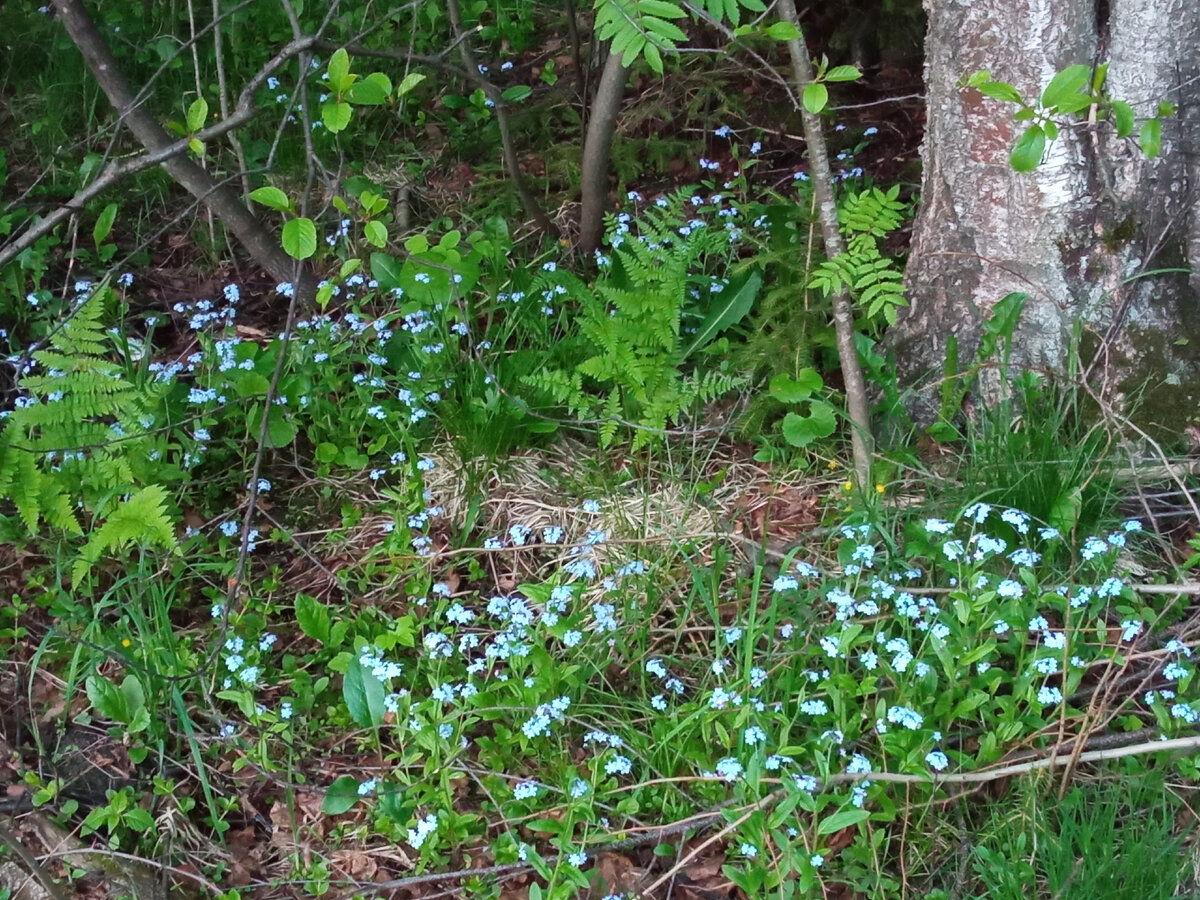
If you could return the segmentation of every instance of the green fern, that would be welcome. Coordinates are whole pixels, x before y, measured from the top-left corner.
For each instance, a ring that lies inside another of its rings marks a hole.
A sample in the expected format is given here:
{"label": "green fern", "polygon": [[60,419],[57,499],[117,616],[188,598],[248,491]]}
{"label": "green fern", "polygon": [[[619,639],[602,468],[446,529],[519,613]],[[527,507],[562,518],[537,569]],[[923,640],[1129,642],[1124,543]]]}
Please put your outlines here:
{"label": "green fern", "polygon": [[895,324],[899,309],[907,305],[904,294],[903,273],[893,260],[881,255],[877,240],[899,227],[908,207],[897,199],[899,187],[895,186],[886,192],[873,188],[845,197],[839,206],[839,223],[848,240],[845,252],[818,265],[809,284],[828,297],[847,289],[865,310],[868,319],[882,318],[889,324]]}
{"label": "green fern", "polygon": [[167,499],[165,489],[160,485],[151,485],[143,488],[120,503],[99,528],[92,532],[72,567],[72,580],[78,586],[104,553],[121,549],[130,544],[144,543],[172,551],[178,550],[174,527],[166,512]]}
{"label": "green fern", "polygon": [[[106,303],[113,297],[108,287],[100,287],[53,332],[46,347],[33,351],[34,373],[20,378],[16,407],[4,414],[0,440],[0,502],[9,501],[29,534],[36,537],[42,524],[77,537],[86,533],[80,514],[102,524],[92,533],[75,568],[84,573],[102,553],[136,540],[175,550],[176,538],[164,511],[165,495],[161,486],[139,487],[165,471],[159,459],[163,441],[150,431],[157,418],[155,412],[167,389],[165,385],[135,383],[112,357],[112,340],[102,327]],[[132,495],[127,502],[113,502],[122,494]]]}
{"label": "green fern", "polygon": [[[611,268],[591,288],[567,273],[539,274],[531,289],[563,294],[578,307],[578,342],[569,351],[581,358],[568,369],[551,369],[526,377],[525,383],[543,392],[581,419],[601,419],[600,438],[602,446],[609,446],[621,431],[621,421],[633,426],[633,448],[648,444],[686,412],[744,383],[744,379],[720,372],[697,378],[686,372],[689,354],[736,320],[718,310],[705,315],[699,302],[726,286],[705,272],[728,267],[731,250],[727,231],[692,219],[691,192],[679,192],[662,205],[648,208],[636,222],[611,219],[609,240],[613,247]],[[696,322],[704,340],[688,338],[683,327],[685,319]],[[760,282],[746,278],[754,291]]]}

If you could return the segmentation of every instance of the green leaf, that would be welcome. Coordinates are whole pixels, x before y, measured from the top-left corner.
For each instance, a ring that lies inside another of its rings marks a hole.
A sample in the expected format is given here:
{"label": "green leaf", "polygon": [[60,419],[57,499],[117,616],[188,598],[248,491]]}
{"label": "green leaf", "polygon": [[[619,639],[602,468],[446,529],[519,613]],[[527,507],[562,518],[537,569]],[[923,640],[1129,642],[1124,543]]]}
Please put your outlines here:
{"label": "green leaf", "polygon": [[862,74],[860,70],[856,67],[851,65],[841,65],[833,68],[826,72],[824,79],[827,82],[846,82],[858,80]]}
{"label": "green leaf", "polygon": [[360,782],[352,776],[344,775],[335,780],[327,789],[322,805],[322,812],[328,815],[340,815],[350,810],[360,799],[358,792]]}
{"label": "green leaf", "polygon": [[1042,93],[1041,102],[1043,107],[1052,108],[1070,100],[1071,96],[1076,94],[1087,85],[1091,76],[1091,69],[1089,65],[1080,64],[1067,67],[1055,75]]}
{"label": "green leaf", "polygon": [[1118,138],[1126,138],[1133,133],[1135,125],[1135,116],[1131,105],[1127,102],[1119,100],[1113,100],[1111,106]]}
{"label": "green leaf", "polygon": [[800,29],[790,22],[778,21],[767,27],[765,34],[771,38],[778,41],[788,41],[798,39],[802,36]]}
{"label": "green leaf", "polygon": [[292,206],[291,201],[281,189],[271,186],[263,186],[251,192],[249,198],[272,209],[283,212],[291,211]]}
{"label": "green leaf", "polygon": [[349,103],[344,102],[330,101],[322,105],[322,120],[329,133],[338,133],[344,130],[350,122],[352,115],[352,109]]}
{"label": "green leaf", "polygon": [[384,704],[385,692],[381,682],[355,658],[351,663],[343,678],[343,698],[354,721],[362,727],[377,727],[381,725],[386,711]]}
{"label": "green leaf", "polygon": [[188,145],[189,149],[196,155],[202,157],[205,153],[205,143],[195,138],[189,140]]}
{"label": "green leaf", "polygon": [[682,355],[685,360],[699,349],[705,346],[721,332],[741,321],[750,312],[762,283],[762,274],[757,270],[753,270],[737,290],[733,290],[731,285],[718,295],[720,302],[711,311],[698,328],[694,338]]}
{"label": "green leaf", "polygon": [[652,43],[646,43],[644,50],[644,56],[649,66],[654,73],[661,76],[664,71],[664,67],[661,53],[658,47]]}
{"label": "green leaf", "polygon": [[130,718],[129,710],[124,695],[118,687],[102,676],[94,675],[87,678],[85,682],[87,696],[93,707],[101,716],[116,722],[128,722]]}
{"label": "green leaf", "polygon": [[686,14],[678,4],[665,0],[638,0],[637,7],[638,12],[641,16],[664,18],[683,18]]}
{"label": "green leaf", "polygon": [[[380,73],[374,73],[361,80],[354,83],[344,92],[343,97],[346,101],[359,105],[382,105],[387,102],[390,91],[390,81]],[[378,74],[383,80],[382,82],[375,78]]]}
{"label": "green leaf", "polygon": [[1040,163],[1046,146],[1046,137],[1042,128],[1037,125],[1031,125],[1020,137],[1010,154],[1010,163],[1013,169],[1018,172],[1032,172]]}
{"label": "green leaf", "polygon": [[429,244],[427,236],[423,234],[416,234],[405,240],[404,245],[407,252],[416,255],[425,253],[429,248]]}
{"label": "green leaf", "polygon": [[343,47],[334,52],[330,59],[327,70],[328,74],[328,82],[331,89],[336,92],[344,91],[350,87],[349,76],[349,57],[347,52]]}
{"label": "green leaf", "polygon": [[869,810],[855,808],[841,811],[822,820],[818,826],[817,835],[826,835],[835,833],[863,821],[868,818],[870,814]]}
{"label": "green leaf", "polygon": [[97,249],[110,234],[118,211],[118,205],[115,203],[111,203],[106,206],[97,219],[93,229],[93,237],[94,243]]}
{"label": "green leaf", "polygon": [[378,282],[380,291],[390,291],[400,286],[401,282],[402,265],[397,259],[385,253],[372,253],[370,257],[370,267],[373,278]]}
{"label": "green leaf", "polygon": [[812,395],[823,387],[823,381],[820,375],[814,368],[809,367],[799,371],[797,379],[793,379],[785,373],[780,373],[772,378],[768,388],[770,395],[777,400],[784,403],[798,403],[809,399]]}
{"label": "green leaf", "polygon": [[208,105],[205,99],[201,97],[195,100],[189,107],[186,116],[187,128],[190,133],[194,133],[202,128],[208,116]]}
{"label": "green leaf", "polygon": [[309,595],[301,593],[296,596],[294,603],[297,624],[306,635],[325,646],[329,643],[332,618],[330,611],[322,602]]}
{"label": "green leaf", "polygon": [[1139,140],[1141,150],[1147,158],[1154,158],[1161,152],[1161,121],[1157,118],[1151,118],[1146,121],[1141,128]]}
{"label": "green leaf", "polygon": [[802,100],[805,109],[812,114],[819,114],[828,104],[828,88],[821,82],[811,82],[804,87]]}
{"label": "green leaf", "polygon": [[386,246],[388,237],[387,228],[383,223],[376,220],[373,220],[366,223],[364,227],[364,234],[367,240],[375,247],[382,248]]}
{"label": "green leaf", "polygon": [[126,675],[120,686],[120,691],[123,697],[128,716],[123,722],[131,723],[138,713],[145,710],[145,697],[144,690],[139,680],[132,675]]}
{"label": "green leaf", "polygon": [[402,80],[396,90],[396,94],[397,98],[401,97],[412,91],[418,85],[428,77],[423,74],[414,72],[407,75]]}
{"label": "green leaf", "polygon": [[1074,485],[1068,490],[1063,492],[1054,501],[1047,516],[1047,524],[1056,529],[1063,535],[1070,535],[1078,522],[1082,507],[1082,488],[1078,485]]}
{"label": "green leaf", "polygon": [[782,424],[782,433],[786,441],[792,446],[799,448],[805,447],[817,439],[827,437],[833,433],[836,428],[836,417],[832,407],[824,402],[814,401],[810,404],[810,415],[802,416],[793,412],[786,415]]}
{"label": "green leaf", "polygon": [[285,251],[293,258],[299,260],[307,259],[315,254],[317,247],[317,236],[315,224],[310,218],[300,217],[288,221],[284,226],[282,234],[282,244]]}
{"label": "green leaf", "polygon": [[532,88],[527,85],[514,85],[502,91],[502,98],[505,102],[512,103],[516,103],[527,99],[532,93]]}
{"label": "green leaf", "polygon": [[1088,94],[1079,93],[1070,95],[1064,98],[1054,109],[1059,115],[1073,115],[1091,107],[1096,101]]}
{"label": "green leaf", "polygon": [[267,446],[273,449],[278,449],[291,445],[296,435],[296,429],[290,420],[284,407],[272,405],[268,418]]}
{"label": "green leaf", "polygon": [[987,97],[1006,102],[1023,103],[1023,99],[1015,87],[1007,83],[992,81],[984,81],[984,82],[969,85],[974,87]]}
{"label": "green leaf", "polygon": [[148,811],[137,806],[133,806],[123,814],[123,822],[127,827],[136,832],[147,832],[155,826],[155,821]]}

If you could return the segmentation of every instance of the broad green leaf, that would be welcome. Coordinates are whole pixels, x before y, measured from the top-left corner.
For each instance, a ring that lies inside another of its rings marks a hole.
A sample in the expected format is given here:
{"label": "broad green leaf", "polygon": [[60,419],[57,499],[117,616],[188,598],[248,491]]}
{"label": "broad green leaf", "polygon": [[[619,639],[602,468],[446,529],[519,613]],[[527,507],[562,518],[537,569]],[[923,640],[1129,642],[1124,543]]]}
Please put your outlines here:
{"label": "broad green leaf", "polygon": [[93,241],[98,250],[103,241],[110,235],[118,210],[118,205],[115,203],[111,203],[106,206],[97,219],[93,229]]}
{"label": "broad green leaf", "polygon": [[1056,107],[1065,102],[1087,85],[1091,76],[1091,69],[1089,65],[1080,64],[1067,67],[1055,75],[1042,93],[1041,103],[1044,108]]}
{"label": "broad green leaf", "polygon": [[1002,82],[987,81],[970,85],[988,97],[1005,102],[1022,103],[1023,99],[1018,91],[1012,85]]}
{"label": "broad green leaf", "polygon": [[419,73],[408,73],[402,80],[396,90],[396,94],[397,98],[401,97],[412,91],[418,85],[426,79],[426,75]]}
{"label": "broad green leaf", "polygon": [[87,695],[93,707],[102,716],[116,722],[128,722],[130,715],[125,696],[118,687],[102,676],[96,675],[87,677],[85,683]]}
{"label": "broad green leaf", "polygon": [[195,138],[189,140],[188,145],[189,149],[197,156],[203,157],[206,150],[205,143]]}
{"label": "broad green leaf", "polygon": [[124,699],[125,705],[129,718],[123,721],[131,722],[138,712],[145,709],[145,697],[144,690],[139,680],[132,675],[126,675],[120,686],[120,691]]}
{"label": "broad green leaf", "polygon": [[322,805],[322,812],[328,815],[340,815],[350,810],[360,799],[359,791],[360,782],[352,776],[344,775],[335,780],[327,789]]}
{"label": "broad green leaf", "polygon": [[[294,603],[297,624],[306,635],[325,646],[329,643],[332,618],[330,611],[322,602],[309,595],[301,593],[296,596]],[[336,455],[336,446],[333,451]]]}
{"label": "broad green leaf", "polygon": [[343,97],[346,101],[359,105],[382,105],[387,102],[391,83],[384,77],[384,84],[370,76],[354,83],[344,92]]}
{"label": "broad green leaf", "polygon": [[786,442],[795,447],[803,447],[815,440],[830,436],[836,428],[836,416],[832,407],[824,402],[812,401],[810,405],[810,412],[808,416],[802,416],[796,413],[787,413],[782,424],[782,432]]}
{"label": "broad green leaf", "polygon": [[317,250],[317,234],[315,224],[310,218],[300,217],[288,221],[284,226],[282,234],[282,242],[284,250],[293,258],[299,260],[309,259]]}
{"label": "broad green leaf", "polygon": [[367,240],[374,246],[380,248],[384,248],[387,243],[388,236],[386,227],[383,223],[376,220],[373,220],[366,223],[364,227],[364,234]]}
{"label": "broad green leaf", "polygon": [[1161,121],[1157,118],[1151,118],[1146,121],[1141,128],[1139,141],[1141,149],[1146,157],[1153,158],[1161,152]]}
{"label": "broad green leaf", "polygon": [[189,106],[186,117],[188,131],[192,133],[200,130],[203,126],[208,116],[208,104],[202,97],[197,99]]}
{"label": "broad green leaf", "polygon": [[771,379],[768,388],[770,395],[775,399],[784,403],[798,403],[809,399],[812,395],[823,387],[823,380],[814,368],[808,367],[799,372],[797,379],[793,379],[785,373],[779,373]]}
{"label": "broad green leaf", "polygon": [[331,57],[327,69],[329,86],[333,91],[338,92],[346,90],[350,87],[349,76],[349,57],[347,51],[343,48],[339,48]]}
{"label": "broad green leaf", "polygon": [[527,85],[514,85],[502,91],[502,98],[505,102],[512,103],[516,103],[527,99],[532,93],[532,88]]}
{"label": "broad green leaf", "polygon": [[277,449],[290,446],[296,435],[296,429],[289,418],[285,407],[272,405],[268,418],[267,441],[267,446],[273,449]]}
{"label": "broad green leaf", "polygon": [[828,88],[821,82],[811,82],[804,87],[802,101],[806,110],[815,115],[824,110],[828,102]]}
{"label": "broad green leaf", "polygon": [[1054,108],[1057,113],[1061,115],[1071,115],[1079,113],[1093,105],[1095,102],[1092,97],[1086,94],[1079,93],[1070,95],[1066,97]]}
{"label": "broad green leaf", "polygon": [[734,291],[732,284],[718,295],[718,302],[698,328],[694,338],[683,354],[684,359],[690,357],[694,352],[710,343],[718,334],[741,321],[750,312],[762,283],[762,274],[757,270],[752,270],[742,284]]}
{"label": "broad green leaf", "polygon": [[384,253],[372,253],[370,257],[370,267],[372,276],[378,283],[381,291],[389,291],[400,286],[402,267],[401,263],[393,257]]}
{"label": "broad green leaf", "polygon": [[349,123],[352,116],[352,108],[349,103],[331,101],[322,105],[322,120],[327,130],[331,133],[338,133],[345,129]]}
{"label": "broad green leaf", "polygon": [[1133,133],[1135,125],[1135,116],[1131,105],[1127,102],[1115,99],[1112,103],[1112,111],[1118,138],[1125,138]]}
{"label": "broad green leaf", "polygon": [[423,234],[416,234],[405,240],[404,245],[407,252],[414,255],[425,253],[429,248],[428,238]]}
{"label": "broad green leaf", "polygon": [[869,810],[855,808],[841,811],[822,820],[818,826],[817,835],[826,835],[835,833],[863,821],[868,818],[870,814]]}
{"label": "broad green leaf", "polygon": [[460,244],[462,237],[461,231],[455,229],[448,231],[439,239],[438,246],[439,250],[452,250]]}
{"label": "broad green leaf", "polygon": [[845,82],[858,80],[862,74],[857,67],[850,65],[842,65],[833,68],[826,72],[824,79],[827,82]]}
{"label": "broad green leaf", "polygon": [[251,192],[249,198],[272,209],[284,212],[290,211],[292,207],[291,201],[281,189],[271,186],[263,186]]}
{"label": "broad green leaf", "polygon": [[386,709],[384,704],[385,692],[382,683],[356,658],[351,663],[343,678],[343,698],[352,717],[357,724],[363,727],[377,727],[382,724]]}
{"label": "broad green leaf", "polygon": [[1037,125],[1031,125],[1020,137],[1010,154],[1010,163],[1013,169],[1018,172],[1030,172],[1037,168],[1041,161],[1045,149],[1046,139],[1043,129]]}
{"label": "broad green leaf", "polygon": [[155,825],[155,821],[148,811],[137,806],[133,806],[123,813],[122,819],[125,826],[136,832],[145,832],[151,830]]}
{"label": "broad green leaf", "polygon": [[778,41],[785,41],[794,40],[801,37],[801,32],[793,23],[780,21],[772,24],[766,30],[767,36]]}

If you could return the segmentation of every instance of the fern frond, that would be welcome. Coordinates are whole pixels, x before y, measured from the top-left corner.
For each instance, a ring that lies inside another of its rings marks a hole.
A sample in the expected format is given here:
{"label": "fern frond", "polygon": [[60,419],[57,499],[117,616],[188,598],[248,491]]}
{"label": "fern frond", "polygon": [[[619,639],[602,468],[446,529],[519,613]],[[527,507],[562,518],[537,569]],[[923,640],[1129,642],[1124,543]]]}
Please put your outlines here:
{"label": "fern frond", "polygon": [[79,585],[104,553],[121,549],[133,543],[140,543],[174,552],[179,550],[174,530],[166,511],[166,491],[161,485],[151,485],[141,489],[118,506],[99,529],[93,531],[72,568],[72,581]]}

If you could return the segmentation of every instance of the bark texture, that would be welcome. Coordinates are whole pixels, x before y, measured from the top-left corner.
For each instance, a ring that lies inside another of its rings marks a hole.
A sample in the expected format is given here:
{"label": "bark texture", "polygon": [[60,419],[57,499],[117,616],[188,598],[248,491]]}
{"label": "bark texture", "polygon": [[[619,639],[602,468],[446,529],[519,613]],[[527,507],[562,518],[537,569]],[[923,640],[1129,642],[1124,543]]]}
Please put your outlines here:
{"label": "bark texture", "polygon": [[[1179,428],[1178,411],[1187,407],[1194,419],[1200,390],[1200,212],[1197,195],[1200,176],[1200,3],[1188,0],[924,0],[929,19],[926,46],[927,125],[921,202],[908,269],[910,304],[890,336],[903,382],[914,383],[931,373],[940,378],[947,336],[957,337],[962,361],[973,357],[982,327],[996,302],[1012,291],[1029,295],[1016,335],[1014,363],[1060,371],[1067,362],[1074,323],[1082,322],[1081,355],[1091,386],[1113,398],[1143,385],[1151,386],[1141,406],[1148,419]],[[1118,140],[1110,123],[1064,128],[1035,173],[1013,172],[1007,157],[1023,126],[1013,120],[1014,107],[958,86],[961,79],[980,68],[1013,85],[1027,98],[1037,96],[1057,71],[1069,65],[1109,62],[1107,92],[1132,104],[1141,124],[1166,99],[1179,105],[1178,116],[1164,121],[1162,154],[1147,160],[1131,140]],[[1003,374],[994,371],[985,394]]]}

